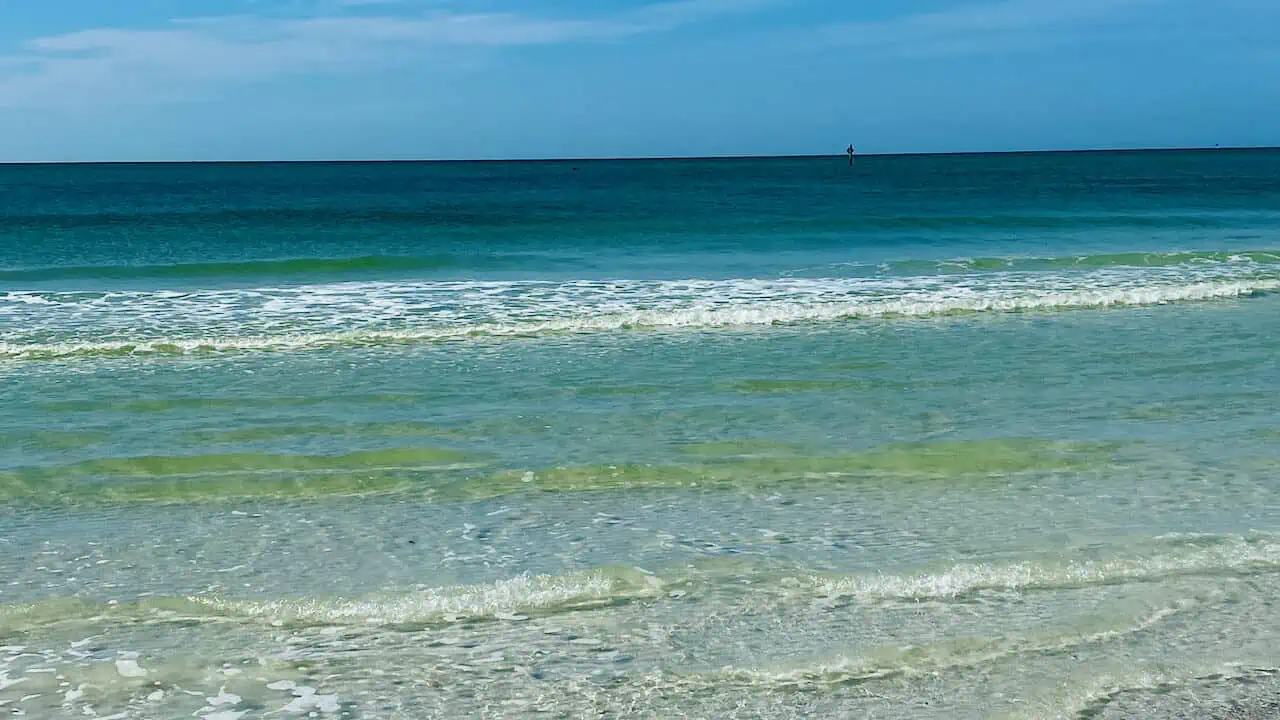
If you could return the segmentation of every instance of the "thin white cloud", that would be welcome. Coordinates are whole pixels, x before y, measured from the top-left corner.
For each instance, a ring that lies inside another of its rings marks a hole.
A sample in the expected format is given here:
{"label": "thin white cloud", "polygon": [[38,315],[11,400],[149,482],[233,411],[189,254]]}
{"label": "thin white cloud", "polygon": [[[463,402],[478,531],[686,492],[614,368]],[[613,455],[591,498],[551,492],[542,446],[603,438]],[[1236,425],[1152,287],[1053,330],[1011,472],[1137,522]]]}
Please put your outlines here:
{"label": "thin white cloud", "polygon": [[821,29],[815,41],[825,46],[837,45],[886,48],[912,54],[966,52],[995,47],[992,43],[1022,45],[1028,35],[1044,30],[1088,23],[1104,19],[1128,7],[1153,0],[1003,0],[996,2],[966,5],[948,10],[910,15],[882,21],[830,24]]}
{"label": "thin white cloud", "polygon": [[[158,29],[98,28],[33,39],[25,44],[23,54],[0,59],[0,107],[85,103],[88,99],[126,101],[171,99],[216,82],[267,80],[294,73],[362,70],[414,53],[455,53],[462,48],[494,48],[610,41],[760,8],[777,0],[678,0],[645,6],[631,12],[595,19],[556,19],[516,13],[466,13],[442,11],[417,16],[328,14],[286,18],[247,15],[177,19]],[[372,0],[340,0],[345,3],[370,5]],[[374,0],[381,5],[395,0]]]}
{"label": "thin white cloud", "polygon": [[780,0],[671,0],[647,5],[633,13],[639,21],[659,26],[687,24],[717,17],[766,9],[780,4]]}

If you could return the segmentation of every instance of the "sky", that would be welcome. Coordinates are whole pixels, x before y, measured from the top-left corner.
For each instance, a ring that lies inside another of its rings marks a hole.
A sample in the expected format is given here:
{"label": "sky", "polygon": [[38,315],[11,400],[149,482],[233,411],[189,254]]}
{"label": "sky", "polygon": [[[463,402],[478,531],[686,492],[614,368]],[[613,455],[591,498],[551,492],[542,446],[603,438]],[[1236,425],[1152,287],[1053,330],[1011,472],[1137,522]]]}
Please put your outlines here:
{"label": "sky", "polygon": [[0,161],[423,159],[838,154],[851,142],[861,153],[950,152],[1052,149],[1280,145],[1280,2],[1270,0],[499,0],[0,0]]}

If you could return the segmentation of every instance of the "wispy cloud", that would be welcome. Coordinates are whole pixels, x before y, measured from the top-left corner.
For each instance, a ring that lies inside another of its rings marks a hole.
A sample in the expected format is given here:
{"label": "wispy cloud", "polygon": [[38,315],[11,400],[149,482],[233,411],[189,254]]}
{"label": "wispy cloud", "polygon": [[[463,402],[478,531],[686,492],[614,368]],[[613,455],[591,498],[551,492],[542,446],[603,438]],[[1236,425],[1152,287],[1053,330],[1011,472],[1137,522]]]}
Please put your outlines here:
{"label": "wispy cloud", "polygon": [[645,6],[633,13],[633,19],[648,27],[654,28],[676,26],[734,14],[766,9],[780,4],[779,0],[673,0]]}
{"label": "wispy cloud", "polygon": [[468,13],[441,11],[412,15],[381,13],[354,15],[333,10],[340,5],[376,8],[405,0],[328,0],[328,12],[285,18],[250,15],[176,19],[156,29],[97,28],[29,40],[20,54],[0,58],[0,107],[81,102],[88,96],[154,100],[166,100],[196,85],[231,81],[252,82],[303,72],[339,72],[368,69],[412,53],[455,53],[462,48],[494,48],[612,41],[762,8],[778,0],[678,0],[647,5],[626,13],[583,19],[566,19],[515,13]]}
{"label": "wispy cloud", "polygon": [[1132,6],[1159,0],[1000,0],[998,1],[966,5],[943,11],[908,15],[883,21],[840,23],[824,26],[814,40],[822,46],[836,45],[881,48],[909,54],[948,54],[986,49],[999,49],[1024,43],[1032,36],[1043,31],[1099,21]]}

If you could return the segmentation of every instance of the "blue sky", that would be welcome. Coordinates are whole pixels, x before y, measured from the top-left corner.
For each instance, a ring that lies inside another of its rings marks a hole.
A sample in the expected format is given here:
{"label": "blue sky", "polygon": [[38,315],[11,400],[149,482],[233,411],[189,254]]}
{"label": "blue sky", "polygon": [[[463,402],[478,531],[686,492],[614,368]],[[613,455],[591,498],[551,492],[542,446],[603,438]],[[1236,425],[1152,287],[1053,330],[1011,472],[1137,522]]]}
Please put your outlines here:
{"label": "blue sky", "polygon": [[931,152],[1102,147],[1280,145],[1280,1],[1265,0],[538,0],[0,0],[0,161],[564,157],[838,153],[851,141],[862,152]]}

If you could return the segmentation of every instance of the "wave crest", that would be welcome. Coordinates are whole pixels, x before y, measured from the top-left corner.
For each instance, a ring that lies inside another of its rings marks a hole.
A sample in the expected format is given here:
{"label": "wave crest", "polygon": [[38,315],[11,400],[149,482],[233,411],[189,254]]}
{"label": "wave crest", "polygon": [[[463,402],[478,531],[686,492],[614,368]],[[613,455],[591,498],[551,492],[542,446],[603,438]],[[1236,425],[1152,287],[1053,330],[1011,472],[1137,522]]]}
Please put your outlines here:
{"label": "wave crest", "polygon": [[[668,309],[641,309],[645,297],[615,298],[604,292],[561,310],[562,316],[554,317],[553,296],[530,298],[540,307],[528,312],[490,312],[490,318],[468,318],[454,311],[441,312],[437,323],[405,318],[410,313],[396,313],[380,326],[323,332],[288,332],[211,336],[173,336],[43,342],[14,340],[0,342],[0,360],[44,360],[83,357],[109,358],[148,355],[178,355],[243,351],[289,351],[331,347],[376,346],[457,341],[478,338],[510,338],[639,330],[706,330],[862,320],[909,318],[984,313],[1008,313],[1139,306],[1252,297],[1280,290],[1280,277],[1166,284],[1048,290],[1025,287],[979,289],[950,287],[861,295],[855,283],[833,285],[827,298],[821,285],[790,283],[781,299],[771,299],[773,289],[761,281],[737,289],[754,287],[756,292],[720,296],[691,284],[683,298],[657,295],[649,299],[655,304],[676,305]],[[11,296],[4,299],[30,306],[30,300],[16,300]]]}

